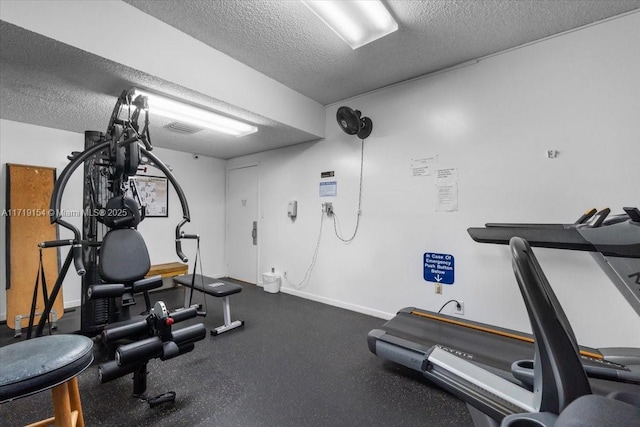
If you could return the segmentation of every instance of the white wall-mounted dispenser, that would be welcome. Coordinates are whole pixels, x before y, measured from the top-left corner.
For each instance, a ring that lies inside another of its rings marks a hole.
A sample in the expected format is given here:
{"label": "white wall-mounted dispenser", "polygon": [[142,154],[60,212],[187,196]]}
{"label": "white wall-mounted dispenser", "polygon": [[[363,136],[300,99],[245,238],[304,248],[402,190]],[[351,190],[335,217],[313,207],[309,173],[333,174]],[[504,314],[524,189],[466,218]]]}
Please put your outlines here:
{"label": "white wall-mounted dispenser", "polygon": [[290,201],[288,204],[288,217],[293,218],[295,218],[297,215],[297,201]]}

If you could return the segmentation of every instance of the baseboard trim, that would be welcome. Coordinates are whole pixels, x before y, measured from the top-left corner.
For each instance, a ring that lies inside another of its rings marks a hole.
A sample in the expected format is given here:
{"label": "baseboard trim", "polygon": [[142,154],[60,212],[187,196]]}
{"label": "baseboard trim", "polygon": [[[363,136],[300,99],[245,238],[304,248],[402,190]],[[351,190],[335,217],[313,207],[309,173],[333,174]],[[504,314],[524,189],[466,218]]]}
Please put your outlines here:
{"label": "baseboard trim", "polygon": [[[80,307],[81,304],[81,300],[77,299],[79,300],[76,300],[64,301],[63,306],[65,310],[67,309]],[[0,313],[0,322],[6,322],[7,320],[7,315],[6,311]]]}
{"label": "baseboard trim", "polygon": [[395,314],[385,312],[367,307],[317,295],[291,288],[282,287],[280,290],[281,292],[329,305],[337,307],[386,320],[393,318]]}
{"label": "baseboard trim", "polygon": [[[345,309],[385,320],[389,320],[395,316],[395,313],[389,313],[363,306],[321,296],[295,289],[285,287],[281,287],[280,292],[314,301],[333,306]],[[64,309],[79,307],[81,304],[81,300],[64,301]],[[6,312],[0,314],[0,321],[6,321]],[[224,275],[213,275],[210,277],[219,278],[224,277]]]}

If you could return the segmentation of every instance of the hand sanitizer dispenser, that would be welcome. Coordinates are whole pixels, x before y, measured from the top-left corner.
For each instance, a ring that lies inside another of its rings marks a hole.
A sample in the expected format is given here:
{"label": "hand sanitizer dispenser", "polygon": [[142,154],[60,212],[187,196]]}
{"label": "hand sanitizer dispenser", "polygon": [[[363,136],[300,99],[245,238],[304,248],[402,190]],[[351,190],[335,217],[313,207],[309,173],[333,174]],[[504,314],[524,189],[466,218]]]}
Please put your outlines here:
{"label": "hand sanitizer dispenser", "polygon": [[288,204],[288,217],[293,218],[295,218],[297,215],[297,201],[290,201]]}

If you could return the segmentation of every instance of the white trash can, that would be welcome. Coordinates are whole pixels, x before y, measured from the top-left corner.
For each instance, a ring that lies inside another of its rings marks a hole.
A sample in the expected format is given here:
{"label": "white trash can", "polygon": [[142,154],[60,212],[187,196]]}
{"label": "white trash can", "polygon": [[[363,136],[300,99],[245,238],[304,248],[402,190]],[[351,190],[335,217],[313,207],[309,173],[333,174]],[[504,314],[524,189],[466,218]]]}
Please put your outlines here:
{"label": "white trash can", "polygon": [[262,274],[262,278],[263,286],[264,291],[271,293],[279,293],[281,284],[281,279],[280,275],[271,272],[267,272]]}

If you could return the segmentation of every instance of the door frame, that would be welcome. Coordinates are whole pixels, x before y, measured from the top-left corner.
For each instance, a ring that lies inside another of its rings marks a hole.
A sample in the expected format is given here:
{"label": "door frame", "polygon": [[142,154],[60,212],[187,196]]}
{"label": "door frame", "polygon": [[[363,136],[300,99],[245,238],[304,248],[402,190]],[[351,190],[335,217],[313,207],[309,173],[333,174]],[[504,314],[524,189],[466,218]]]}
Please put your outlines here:
{"label": "door frame", "polygon": [[256,271],[255,284],[258,285],[260,283],[258,279],[260,276],[260,253],[262,230],[262,223],[260,211],[261,210],[260,195],[260,161],[256,160],[256,161],[247,162],[235,164],[231,166],[226,166],[225,176],[226,179],[225,186],[225,263],[227,277],[229,274],[229,207],[229,194],[230,172],[233,170],[243,169],[251,167],[256,167],[256,218],[258,231],[258,235],[256,249]]}

